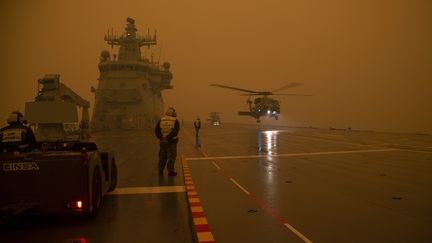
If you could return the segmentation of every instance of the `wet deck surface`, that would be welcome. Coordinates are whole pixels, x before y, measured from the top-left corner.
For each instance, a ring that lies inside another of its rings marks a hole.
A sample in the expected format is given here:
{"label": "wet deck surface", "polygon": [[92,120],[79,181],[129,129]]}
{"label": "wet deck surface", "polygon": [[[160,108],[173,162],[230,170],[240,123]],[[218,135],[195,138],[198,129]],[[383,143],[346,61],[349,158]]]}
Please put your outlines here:
{"label": "wet deck surface", "polygon": [[[70,215],[58,216],[36,216],[18,218],[0,227],[0,242],[57,242],[64,243],[147,242],[193,242],[194,238],[186,195],[184,191],[184,183],[182,173],[175,177],[159,176],[157,166],[159,145],[152,131],[142,132],[116,132],[92,135],[100,148],[111,148],[115,150],[116,161],[119,175],[117,188],[112,195],[106,195],[103,199],[100,211],[96,218],[92,219],[84,217]],[[176,162],[176,169],[181,173],[181,164]]]}
{"label": "wet deck surface", "polygon": [[[195,148],[192,125],[187,125],[181,132],[178,154],[184,154],[197,192],[211,231],[217,242],[430,242],[432,235],[432,136],[315,129],[266,127],[238,125],[204,126],[201,133],[202,149]],[[152,132],[122,132],[124,133],[94,134],[99,146],[115,148],[119,174],[117,194],[105,196],[99,216],[92,220],[82,217],[60,216],[25,217],[0,227],[0,242],[194,242],[195,237],[186,193],[180,189],[184,187],[184,179],[182,173],[175,177],[157,176],[157,162],[158,144]],[[179,155],[176,168],[181,173],[181,162]]]}
{"label": "wet deck surface", "polygon": [[202,153],[206,158],[189,157],[188,161],[192,176],[214,237],[219,242],[416,242],[429,242],[432,237],[432,163],[432,136],[393,134],[367,132],[308,129],[282,129],[274,128],[261,130],[256,127],[234,126],[229,129],[221,127],[210,127],[202,133]]}

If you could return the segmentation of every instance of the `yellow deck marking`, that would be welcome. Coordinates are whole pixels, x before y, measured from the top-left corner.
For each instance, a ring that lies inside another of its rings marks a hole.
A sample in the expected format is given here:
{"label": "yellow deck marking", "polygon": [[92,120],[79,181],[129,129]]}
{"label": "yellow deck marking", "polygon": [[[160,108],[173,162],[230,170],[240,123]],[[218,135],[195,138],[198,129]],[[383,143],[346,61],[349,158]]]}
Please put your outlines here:
{"label": "yellow deck marking", "polygon": [[163,186],[159,187],[135,187],[117,188],[113,191],[108,193],[108,195],[117,195],[136,194],[144,194],[165,193],[175,193],[184,192],[186,191],[184,186]]}
{"label": "yellow deck marking", "polygon": [[191,212],[203,212],[203,208],[200,206],[193,206],[195,207],[191,207]]}
{"label": "yellow deck marking", "polygon": [[193,218],[194,223],[195,225],[199,225],[208,224],[208,223],[205,217],[202,217],[198,218]]}
{"label": "yellow deck marking", "polygon": [[198,241],[201,242],[214,241],[214,239],[211,232],[199,232],[197,233],[198,239]]}
{"label": "yellow deck marking", "polygon": [[192,203],[196,203],[200,202],[199,198],[189,198],[189,202]]}
{"label": "yellow deck marking", "polygon": [[[195,227],[199,226],[203,227],[207,226],[207,230],[202,232],[196,232],[198,242],[215,242],[213,236],[208,227],[208,223],[206,218],[204,215],[204,211],[202,206],[190,206],[193,205],[200,205],[200,200],[197,192],[194,185],[193,185],[191,172],[188,166],[187,160],[183,154],[182,157],[183,171],[184,181],[187,189],[187,193],[189,204],[190,209],[194,223]],[[194,217],[194,213],[197,213],[201,216],[195,215]]]}

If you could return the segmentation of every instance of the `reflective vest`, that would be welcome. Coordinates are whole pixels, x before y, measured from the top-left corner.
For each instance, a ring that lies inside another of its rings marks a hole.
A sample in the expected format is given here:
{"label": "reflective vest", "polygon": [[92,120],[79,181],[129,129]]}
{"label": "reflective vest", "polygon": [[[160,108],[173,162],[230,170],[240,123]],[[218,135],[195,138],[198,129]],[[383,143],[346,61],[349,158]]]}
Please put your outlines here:
{"label": "reflective vest", "polygon": [[196,129],[199,129],[201,126],[201,122],[197,120],[197,121],[194,122],[194,125]]}
{"label": "reflective vest", "polygon": [[24,149],[28,147],[29,145],[27,139],[27,133],[26,129],[20,128],[10,128],[3,130],[1,133],[1,138],[2,138],[0,142],[4,145],[8,146],[9,147],[16,147],[19,149]]}
{"label": "reflective vest", "polygon": [[159,127],[160,127],[163,137],[165,137],[174,129],[175,125],[176,118],[174,117],[169,116],[165,116],[161,118]]}

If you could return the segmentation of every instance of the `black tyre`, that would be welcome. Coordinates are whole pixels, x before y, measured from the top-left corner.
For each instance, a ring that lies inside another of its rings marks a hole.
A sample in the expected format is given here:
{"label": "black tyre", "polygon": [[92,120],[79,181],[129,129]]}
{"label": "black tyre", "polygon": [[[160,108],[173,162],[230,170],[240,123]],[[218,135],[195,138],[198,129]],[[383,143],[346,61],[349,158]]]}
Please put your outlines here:
{"label": "black tyre", "polygon": [[116,166],[114,162],[113,162],[111,166],[111,173],[110,182],[110,186],[108,190],[109,191],[113,191],[116,187],[117,183],[117,179],[118,175]]}
{"label": "black tyre", "polygon": [[91,216],[95,216],[97,213],[100,207],[102,198],[101,181],[101,176],[99,171],[100,170],[96,168],[93,174],[92,189],[92,209],[90,213]]}

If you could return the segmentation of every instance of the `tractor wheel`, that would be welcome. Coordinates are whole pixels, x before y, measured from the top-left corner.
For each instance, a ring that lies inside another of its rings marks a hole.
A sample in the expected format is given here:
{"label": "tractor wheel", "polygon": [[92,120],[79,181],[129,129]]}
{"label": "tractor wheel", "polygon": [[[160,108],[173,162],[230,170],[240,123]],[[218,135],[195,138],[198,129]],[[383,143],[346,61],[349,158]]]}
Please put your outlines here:
{"label": "tractor wheel", "polygon": [[113,163],[111,166],[111,173],[110,182],[110,186],[108,190],[109,191],[113,191],[116,187],[117,183],[117,179],[118,175],[116,165]]}
{"label": "tractor wheel", "polygon": [[101,181],[101,176],[99,171],[100,170],[96,168],[93,174],[92,187],[92,208],[90,214],[90,216],[96,216],[99,210],[101,203],[102,198]]}

